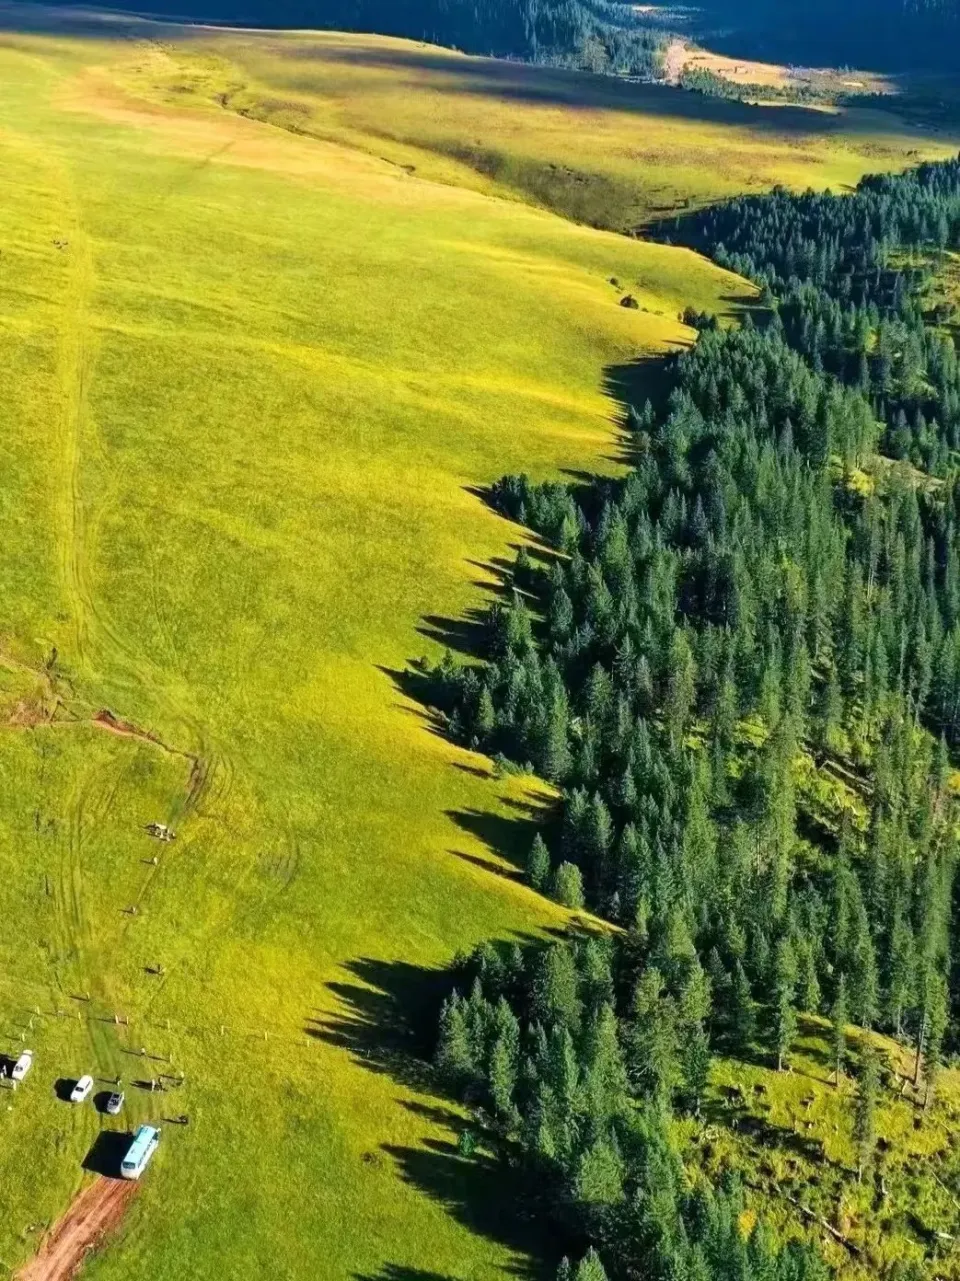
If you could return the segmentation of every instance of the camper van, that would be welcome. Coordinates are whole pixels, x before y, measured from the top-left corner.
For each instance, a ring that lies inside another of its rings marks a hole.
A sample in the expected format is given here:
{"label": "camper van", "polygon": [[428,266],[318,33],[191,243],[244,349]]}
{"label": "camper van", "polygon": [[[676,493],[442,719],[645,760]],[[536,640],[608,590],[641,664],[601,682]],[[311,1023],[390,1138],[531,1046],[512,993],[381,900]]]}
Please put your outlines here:
{"label": "camper van", "polygon": [[123,1178],[133,1180],[139,1179],[145,1169],[157,1147],[160,1139],[160,1130],[147,1125],[141,1125],[138,1129],[128,1150],[121,1164],[121,1174]]}

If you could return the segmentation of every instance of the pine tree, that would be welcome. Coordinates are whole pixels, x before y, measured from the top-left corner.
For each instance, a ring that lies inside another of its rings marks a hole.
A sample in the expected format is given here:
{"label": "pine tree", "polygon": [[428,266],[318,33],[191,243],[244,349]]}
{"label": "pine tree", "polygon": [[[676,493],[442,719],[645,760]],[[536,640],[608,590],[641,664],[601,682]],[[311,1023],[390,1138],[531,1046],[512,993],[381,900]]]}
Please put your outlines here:
{"label": "pine tree", "polygon": [[444,1003],[441,1011],[438,1043],[435,1058],[436,1067],[445,1081],[455,1089],[461,1089],[474,1075],[477,1067],[470,1045],[470,1041],[463,1001],[455,990]]}
{"label": "pine tree", "polygon": [[652,965],[644,971],[637,984],[632,1004],[627,1039],[628,1070],[632,1083],[661,1109],[669,1108],[674,1090],[681,1082],[681,1072],[678,1012],[674,1001],[665,993],[663,975]]}
{"label": "pine tree", "polygon": [[584,1049],[585,1070],[584,1083],[590,1116],[594,1123],[600,1121],[605,1123],[627,1110],[628,1096],[628,1083],[623,1055],[620,1044],[617,1020],[612,1004],[605,1002],[595,1015],[588,1029]]}
{"label": "pine tree", "polygon": [[694,1114],[699,1116],[703,1098],[709,1082],[711,1055],[708,1036],[702,1028],[696,1028],[687,1035],[682,1052],[685,1090],[691,1101]]}
{"label": "pine tree", "polygon": [[581,1004],[578,992],[578,980],[575,963],[570,948],[559,941],[545,949],[538,958],[533,983],[532,994],[534,1019],[545,1027],[549,1027],[558,1021],[576,1029],[580,1024]]}
{"label": "pine tree", "polygon": [[512,1118],[515,1113],[513,1095],[516,1083],[516,1069],[514,1055],[505,1037],[501,1036],[496,1039],[491,1055],[488,1077],[491,1098],[495,1109],[501,1118]]}
{"label": "pine tree", "polygon": [[695,696],[696,669],[689,641],[683,629],[676,629],[668,658],[667,695],[665,709],[666,725],[673,744],[679,744],[685,731]]}
{"label": "pine tree", "polygon": [[738,960],[735,966],[731,991],[732,1006],[731,1011],[731,1028],[736,1047],[740,1053],[749,1053],[756,1035],[756,1019],[755,1006],[749,982],[741,962]]}
{"label": "pine tree", "polygon": [[528,857],[527,866],[527,879],[532,888],[541,893],[546,889],[549,880],[551,869],[551,862],[549,852],[541,834],[537,832],[532,843]]}
{"label": "pine tree", "polygon": [[926,1046],[923,1061],[923,1070],[925,1086],[923,1110],[927,1110],[933,1101],[936,1083],[942,1061],[944,1037],[948,1022],[948,994],[946,982],[942,974],[938,973],[932,978],[927,1023]]}
{"label": "pine tree", "polygon": [[492,697],[489,688],[485,685],[480,694],[474,724],[474,731],[479,745],[483,746],[487,743],[494,730],[496,722],[496,715]]}
{"label": "pine tree", "polygon": [[577,1266],[574,1276],[574,1281],[607,1281],[607,1276],[600,1259],[595,1250],[591,1248]]}
{"label": "pine tree", "polygon": [[788,942],[784,941],[778,947],[776,960],[773,1005],[773,1032],[778,1071],[782,1071],[785,1058],[796,1034],[797,1026],[796,1012],[794,1007],[795,987],[795,963],[792,951]]}
{"label": "pine tree", "polygon": [[[625,1171],[624,1164],[614,1140],[602,1134],[580,1153],[574,1180],[574,1195],[580,1204],[588,1208],[615,1204],[622,1199]],[[577,1277],[581,1274],[578,1268]]]}

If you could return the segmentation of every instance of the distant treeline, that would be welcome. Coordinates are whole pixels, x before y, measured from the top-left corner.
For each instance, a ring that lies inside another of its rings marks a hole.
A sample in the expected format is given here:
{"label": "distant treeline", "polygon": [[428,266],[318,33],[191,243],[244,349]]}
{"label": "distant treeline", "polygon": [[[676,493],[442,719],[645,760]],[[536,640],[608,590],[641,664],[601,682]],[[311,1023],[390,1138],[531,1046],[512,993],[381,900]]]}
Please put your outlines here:
{"label": "distant treeline", "polygon": [[925,298],[943,249],[960,244],[960,161],[921,166],[903,175],[866,177],[851,197],[812,193],[796,196],[782,190],[763,197],[745,197],[661,224],[653,234],[698,249],[762,286],[766,303],[775,305],[788,342],[814,366],[863,393],[884,428],[882,451],[942,478],[955,469],[960,441],[960,369],[952,336],[937,325],[957,319],[955,306],[945,301],[931,314]]}
{"label": "distant treeline", "polygon": [[652,76],[660,69],[664,36],[637,17],[631,6],[609,0],[413,0],[399,5],[391,0],[277,0],[269,5],[263,0],[144,0],[106,0],[105,7],[179,19],[271,27],[297,27],[378,33],[421,40],[474,53],[639,76]]}
{"label": "distant treeline", "polygon": [[681,73],[679,81],[681,88],[707,96],[733,101],[755,102],[759,101],[768,102],[772,101],[798,103],[802,104],[823,101],[826,95],[814,85],[803,83],[776,85],[736,82],[705,67],[688,67]]}

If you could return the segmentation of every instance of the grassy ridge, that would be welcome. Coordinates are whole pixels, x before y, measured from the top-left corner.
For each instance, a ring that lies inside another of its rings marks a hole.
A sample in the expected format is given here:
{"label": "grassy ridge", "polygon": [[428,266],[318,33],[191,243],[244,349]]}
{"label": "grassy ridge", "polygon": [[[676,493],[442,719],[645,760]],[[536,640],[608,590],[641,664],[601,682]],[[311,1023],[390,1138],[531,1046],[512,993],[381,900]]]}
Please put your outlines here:
{"label": "grassy ridge", "polygon": [[[416,147],[470,168],[499,185],[583,222],[623,230],[680,207],[702,205],[739,192],[766,190],[779,183],[796,188],[854,185],[864,173],[900,169],[922,158],[943,158],[957,153],[960,136],[947,130],[929,136],[901,120],[895,110],[855,109],[833,112],[786,106],[754,106],[708,99],[669,88],[497,62],[384,38],[323,33],[314,35],[222,36],[210,40],[205,84],[182,63],[182,50],[167,40],[171,63],[167,85],[176,99],[189,87],[211,96],[220,93],[229,106],[313,135],[343,138],[357,145]],[[397,161],[434,166],[437,161],[408,153]],[[218,56],[228,60],[230,69],[215,66]]]}
{"label": "grassy ridge", "polygon": [[[487,935],[541,929],[551,909],[491,868],[523,793],[429,733],[391,674],[436,639],[416,635],[425,614],[455,618],[476,599],[515,534],[466,489],[511,469],[578,468],[615,455],[614,407],[603,391],[604,372],[687,336],[673,317],[687,304],[716,309],[744,286],[689,254],[580,229],[523,205],[411,174],[368,151],[299,138],[213,107],[164,105],[156,91],[130,87],[131,60],[167,54],[108,41],[12,36],[0,48],[0,341],[5,379],[0,547],[9,724],[0,733],[1,1028],[13,1050],[27,1038],[38,1053],[33,1078],[0,1112],[0,1258],[14,1266],[77,1187],[100,1124],[92,1109],[69,1109],[52,1096],[52,1078],[87,1071],[144,1080],[171,1058],[188,1085],[171,1097],[131,1089],[128,1123],[187,1110],[191,1126],[172,1127],[118,1243],[88,1266],[91,1278],[382,1277],[389,1265],[464,1277],[493,1276],[531,1244],[490,1201],[498,1176],[463,1171],[432,1100],[376,1067],[392,994],[417,995],[418,970]],[[106,733],[91,720],[100,707],[152,730],[168,747]],[[150,819],[173,823],[179,839],[160,850],[141,830]],[[621,309],[611,276],[633,291],[647,311]],[[60,697],[57,723],[34,723]]]}

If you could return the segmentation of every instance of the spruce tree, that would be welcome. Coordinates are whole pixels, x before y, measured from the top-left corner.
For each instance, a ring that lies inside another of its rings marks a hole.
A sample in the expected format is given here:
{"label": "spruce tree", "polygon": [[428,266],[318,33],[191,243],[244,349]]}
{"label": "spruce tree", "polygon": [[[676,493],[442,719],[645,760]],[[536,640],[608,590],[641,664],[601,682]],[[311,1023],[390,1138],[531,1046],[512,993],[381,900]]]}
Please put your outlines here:
{"label": "spruce tree", "polygon": [[783,1070],[785,1058],[796,1034],[797,1020],[794,1004],[795,994],[795,963],[789,943],[785,941],[778,946],[775,970],[773,1001],[773,1037],[778,1072]]}
{"label": "spruce tree", "polygon": [[491,1098],[496,1112],[503,1119],[513,1118],[515,1113],[513,1098],[516,1081],[516,1069],[514,1055],[511,1047],[502,1035],[496,1041],[491,1052],[488,1079]]}
{"label": "spruce tree", "polygon": [[948,1023],[948,994],[946,982],[942,974],[938,973],[932,978],[927,1023],[926,1045],[923,1061],[923,1073],[925,1086],[923,1107],[925,1112],[933,1102],[936,1083],[942,1063],[944,1037]]}
{"label": "spruce tree", "polygon": [[574,1281],[607,1281],[607,1276],[600,1259],[594,1248],[590,1248],[587,1253],[577,1266],[574,1276]]}
{"label": "spruce tree", "polygon": [[542,893],[547,888],[551,871],[551,862],[549,852],[541,834],[537,833],[534,838],[528,856],[526,872],[528,882],[533,889]]}
{"label": "spruce tree", "polygon": [[436,1065],[443,1079],[454,1089],[461,1089],[476,1072],[476,1063],[471,1048],[468,1028],[463,1001],[455,990],[444,1003],[440,1015],[439,1037],[435,1058]]}
{"label": "spruce tree", "polygon": [[756,1012],[750,984],[742,964],[738,959],[735,966],[731,991],[731,1028],[735,1044],[739,1052],[745,1054],[749,1053],[756,1035]]}

